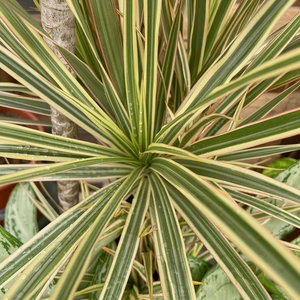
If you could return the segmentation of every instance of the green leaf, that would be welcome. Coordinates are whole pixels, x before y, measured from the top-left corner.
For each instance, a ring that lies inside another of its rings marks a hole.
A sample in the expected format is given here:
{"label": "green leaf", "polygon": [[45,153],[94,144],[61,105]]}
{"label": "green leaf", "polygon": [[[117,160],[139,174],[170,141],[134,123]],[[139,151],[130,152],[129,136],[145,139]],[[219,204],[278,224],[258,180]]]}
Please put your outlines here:
{"label": "green leaf", "polygon": [[[0,122],[0,156],[38,161],[38,164],[0,165],[0,183],[28,180],[81,180],[83,202],[59,216],[48,208],[44,199],[38,200],[38,207],[48,211],[52,222],[0,263],[0,288],[9,289],[5,296],[13,300],[49,297],[53,299],[94,298],[131,299],[196,299],[195,290],[210,287],[200,285],[191,274],[187,253],[204,260],[214,259],[232,285],[212,286],[215,290],[221,287],[220,300],[231,289],[242,298],[270,300],[272,296],[265,289],[278,296],[278,283],[292,299],[299,299],[299,262],[292,252],[298,250],[298,246],[279,241],[258,222],[270,224],[280,221],[291,228],[299,226],[299,190],[250,170],[250,164],[237,161],[300,149],[298,144],[283,146],[261,146],[266,142],[299,134],[299,109],[260,121],[265,114],[297,87],[300,76],[299,31],[299,16],[272,34],[273,27],[294,1],[260,0],[228,1],[215,0],[167,1],[66,0],[76,19],[77,50],[73,55],[62,48],[57,48],[78,77],[73,77],[45,42],[46,32],[13,0],[0,1],[0,68],[21,84],[0,84],[0,104],[47,114],[51,105],[77,124],[95,139],[95,143],[54,136],[9,123],[20,121],[12,118]],[[248,118],[242,127],[237,123],[240,111],[262,93],[294,80],[298,81]],[[88,182],[103,179],[114,182],[100,189]],[[250,258],[266,277],[252,271],[247,262]],[[230,121],[228,133],[219,134],[221,125]],[[258,210],[252,215],[241,207],[243,203]],[[59,279],[56,285],[43,294],[55,277]],[[101,251],[105,261],[96,266]],[[99,272],[92,282],[95,269]]]}
{"label": "green leaf", "polygon": [[207,40],[204,50],[205,48],[204,56],[204,60],[206,60],[208,55],[212,52],[212,48],[214,47],[214,43],[217,43],[219,35],[220,37],[221,35],[224,27],[230,14],[230,12],[233,6],[235,1],[228,0],[230,1],[220,1],[211,23],[209,27],[209,31],[207,34]]}
{"label": "green leaf", "polygon": [[[192,13],[193,13],[192,19],[193,19],[191,30],[191,35],[189,49],[190,49],[189,58],[189,64],[191,75],[192,80],[194,80],[203,66],[204,56],[207,41],[210,42],[207,35],[209,26],[209,12],[210,14],[209,8],[210,2],[203,0],[199,1],[193,1],[193,9]],[[228,5],[230,1],[227,1]]]}
{"label": "green leaf", "polygon": [[[119,178],[128,175],[132,169],[131,167],[114,164],[107,165],[102,165],[100,169],[98,165],[66,170],[63,166],[64,171],[57,173],[49,174],[45,175],[41,175],[41,177],[37,177],[36,180],[41,181],[45,181],[62,180],[67,177],[70,180],[99,180],[109,178]],[[27,174],[35,174],[34,168],[39,167],[43,167],[47,169],[47,165],[32,164],[14,165],[0,165],[0,175],[13,174],[9,178],[9,182],[14,182],[16,177],[20,175],[20,173],[12,174],[16,172],[28,170],[26,174],[21,175],[25,181],[26,176],[31,176]],[[21,181],[20,176],[19,179]]]}
{"label": "green leaf", "polygon": [[[162,64],[161,71],[161,79],[159,85],[157,96],[157,100],[155,129],[155,133],[157,133],[161,127],[165,119],[166,115],[166,102],[172,86],[171,87],[173,76],[174,70],[176,62],[176,53],[178,45],[181,11],[182,7],[179,4],[178,6],[170,32],[168,39],[165,56]],[[164,12],[166,8],[166,4],[164,2],[162,5],[162,18]]]}
{"label": "green leaf", "polygon": [[211,264],[204,260],[192,256],[188,256],[188,261],[192,276],[193,281],[200,282],[204,276],[211,266]]}
{"label": "green leaf", "polygon": [[254,190],[259,193],[275,196],[299,203],[299,195],[298,190],[279,183],[275,180],[269,178],[254,171],[239,167],[232,164],[198,157],[193,154],[178,148],[161,144],[157,144],[153,143],[149,148],[148,152],[152,152],[162,154],[166,154],[175,158],[175,161],[188,168],[202,177],[216,183],[229,184],[233,190],[235,186],[243,191],[246,187],[250,191]]}
{"label": "green leaf", "polygon": [[[274,178],[278,176],[281,172],[289,167],[294,164],[297,160],[293,158],[289,157],[282,157],[278,159],[277,159],[266,166],[267,168],[263,170],[263,174],[272,178]],[[269,168],[271,169],[268,169]],[[277,170],[274,170],[275,169]]]}
{"label": "green leaf", "polygon": [[[229,48],[217,61],[211,69],[197,82],[192,90],[179,110],[178,113],[182,113],[196,104],[203,99],[218,86],[219,86],[229,80],[240,71],[248,59],[257,51],[276,21],[293,2],[293,0],[290,1],[280,2],[273,0],[265,4],[247,26],[247,29],[242,32],[234,41]],[[225,1],[220,7],[218,11],[221,15],[226,14],[228,7],[234,4],[234,1]],[[223,21],[223,17],[214,19],[214,26]],[[210,33],[217,36],[218,32],[214,29],[210,29]],[[213,41],[215,40],[208,37],[208,41]],[[241,47],[244,43],[248,47]],[[222,6],[225,7],[225,11],[222,10]],[[217,26],[216,30],[221,30]],[[205,49],[209,50],[208,45]]]}
{"label": "green leaf", "polygon": [[[121,148],[125,147],[129,153],[135,155],[130,141],[120,129],[92,99],[87,94],[79,95],[79,98],[74,98],[71,94],[67,94],[53,85],[47,80],[40,76],[32,69],[15,56],[13,57],[4,47],[0,46],[0,52],[5,58],[3,65],[4,69],[11,74],[15,74],[20,82],[22,82],[42,98],[50,105],[57,108],[57,110],[89,132],[97,138],[106,140],[106,143],[111,144],[116,142]],[[78,85],[81,90],[81,86],[73,82],[73,88]],[[82,104],[82,99],[86,99],[86,103]]]}
{"label": "green leaf", "polygon": [[202,177],[214,182],[227,185],[230,189],[237,190],[255,191],[256,193],[269,196],[287,199],[295,203],[300,203],[299,194],[298,189],[285,185],[284,185],[273,179],[265,176],[254,171],[229,164],[224,163],[213,160],[202,160],[197,162],[193,160],[182,160],[178,159],[177,161],[194,172]]}
{"label": "green leaf", "polygon": [[[210,52],[204,66],[203,67],[200,74],[202,75],[207,69],[218,57],[236,36],[238,34],[242,31],[249,22],[253,16],[253,12],[256,10],[260,0],[250,1],[241,1],[236,9],[236,3],[233,9],[234,13],[231,12],[224,17],[227,17],[223,21],[224,26],[221,29],[218,39],[216,39],[213,51]],[[221,7],[219,13],[220,14],[224,14],[223,7]],[[223,4],[220,0],[220,4],[228,6],[228,2]],[[216,18],[214,16],[213,20]]]}
{"label": "green leaf", "polygon": [[166,298],[173,299],[195,299],[194,289],[192,285],[192,279],[185,252],[184,244],[177,218],[173,207],[169,197],[161,179],[157,175],[151,174],[150,179],[153,198],[150,204],[150,213],[153,226],[158,229],[154,233],[154,244],[157,255],[157,261],[163,292]]}
{"label": "green leaf", "polygon": [[[300,171],[300,161],[292,165],[288,168],[280,173],[275,179],[288,185],[295,188],[300,189],[299,181]],[[293,231],[295,227],[291,225],[291,224],[273,217],[266,221],[264,225],[267,229],[271,231],[273,235],[281,239],[285,236]],[[282,201],[276,201],[272,199],[270,201],[274,203],[277,207],[288,206]],[[299,209],[294,213],[295,219],[299,219],[300,214]],[[256,210],[251,210],[249,211],[253,212]]]}
{"label": "green leaf", "polygon": [[[17,109],[22,110],[28,111],[39,114],[50,115],[50,107],[44,102],[38,99],[31,97],[27,97],[5,92],[0,92],[0,105],[3,106]],[[18,89],[14,89],[15,92]]]}
{"label": "green leaf", "polygon": [[275,154],[279,154],[288,152],[292,152],[297,150],[300,148],[300,144],[293,144],[291,145],[279,145],[271,146],[257,147],[253,149],[249,149],[235,152],[231,154],[223,155],[222,155],[218,157],[222,162],[222,160],[227,161],[234,160],[238,161],[239,160],[249,159],[253,158],[268,157]]}
{"label": "green leaf", "polygon": [[229,241],[225,237],[219,229],[198,209],[191,203],[174,187],[169,184],[167,184],[170,195],[174,201],[179,212],[194,231],[219,265],[224,271],[241,294],[245,297],[250,297],[260,299],[269,299],[268,295],[246,263],[237,252]]}
{"label": "green leaf", "polygon": [[242,209],[222,192],[195,174],[176,163],[164,158],[154,158],[151,168],[162,176],[173,185],[190,201],[210,219],[217,227],[222,228],[222,232],[228,236],[244,254],[256,264],[269,276],[284,288],[289,295],[297,296],[300,292],[298,283],[300,276],[295,264],[295,257],[258,223],[254,222],[252,218]]}
{"label": "green leaf", "polygon": [[[35,257],[41,255],[45,256],[45,248],[51,244],[65,230],[69,235],[68,230],[70,227],[72,235],[74,234],[73,229],[71,224],[75,223],[78,219],[78,227],[84,227],[86,231],[86,225],[88,225],[94,220],[95,216],[91,215],[89,221],[83,224],[80,217],[86,212],[87,208],[95,203],[102,196],[112,189],[117,188],[120,184],[121,181],[117,181],[94,193],[87,199],[83,201],[60,216],[39,232],[32,238],[32,243],[27,243],[23,245],[19,253],[15,252],[3,262],[0,265],[2,272],[0,276],[0,284],[3,284],[6,280],[19,272],[22,267]],[[82,228],[79,228],[79,234],[83,234]],[[34,274],[41,269],[38,267]],[[96,214],[100,211],[96,209]],[[101,202],[104,206],[105,201]],[[103,207],[101,204],[98,209]],[[75,232],[75,237],[78,233],[78,232]],[[62,241],[67,242],[63,238]]]}
{"label": "green leaf", "polygon": [[144,252],[143,254],[143,258],[145,267],[147,282],[147,286],[150,298],[153,297],[153,252]]}
{"label": "green leaf", "polygon": [[77,76],[90,92],[94,99],[102,106],[104,110],[111,114],[112,112],[111,108],[110,108],[106,98],[103,83],[98,79],[96,74],[89,68],[91,67],[87,65],[72,53],[65,49],[60,47],[61,52],[65,58],[72,66]]}
{"label": "green leaf", "polygon": [[17,238],[24,243],[32,237],[38,232],[37,215],[37,211],[36,207],[31,199],[35,194],[30,184],[28,183],[24,183],[22,184],[17,184],[13,190],[10,196],[6,206],[4,223],[5,225],[5,229]]}
{"label": "green leaf", "polygon": [[[279,238],[281,238],[285,235],[291,231],[292,226],[300,227],[300,223],[298,215],[294,215],[288,210],[299,210],[299,205],[295,207],[296,206],[286,206],[286,211],[282,205],[282,201],[278,201],[267,198],[268,199],[263,199],[252,197],[248,195],[226,189],[226,190],[233,198],[241,203],[251,206],[247,210],[252,213],[259,211],[264,212],[269,216],[273,216],[272,221],[268,220],[265,223],[266,227],[269,228],[268,224],[272,223],[274,227],[270,227],[270,231]],[[275,224],[279,225],[279,230],[275,229]]]}
{"label": "green leaf", "polygon": [[297,133],[300,127],[300,110],[296,110],[285,113],[241,127],[235,130],[216,136],[202,140],[201,140],[186,148],[186,150],[193,152],[195,154],[205,156],[221,155],[256,146],[272,141],[291,136]]}
{"label": "green leaf", "polygon": [[138,52],[136,34],[136,8],[135,1],[129,0],[124,2],[124,63],[125,79],[127,99],[127,104],[129,116],[134,137],[137,138],[138,134],[139,121],[138,117],[140,108],[139,107],[139,89],[138,82],[139,84],[138,56]]}
{"label": "green leaf", "polygon": [[88,265],[89,258],[96,242],[103,232],[108,222],[115,213],[120,203],[129,193],[132,187],[136,182],[140,176],[143,170],[141,168],[137,168],[129,175],[102,209],[93,223],[93,224],[76,250],[58,283],[51,297],[53,299],[57,299],[57,297],[63,297],[61,298],[71,299],[74,294],[79,283]]}
{"label": "green leaf", "polygon": [[[221,84],[204,97],[200,97],[199,90],[202,85],[197,89],[194,87],[189,94],[186,99],[198,99],[193,107],[187,108],[185,112],[177,111],[177,114],[175,118],[165,126],[162,129],[156,136],[155,141],[169,143],[177,138],[187,126],[207,108],[218,100],[246,86],[257,82],[263,80],[277,76],[290,70],[294,70],[300,67],[299,60],[300,56],[299,51],[292,51],[271,61],[266,62],[253,70],[235,79],[228,83]],[[202,84],[202,80],[198,80],[198,85]]]}
{"label": "green leaf", "polygon": [[81,155],[95,156],[103,154],[107,155],[110,153],[113,155],[118,153],[119,155],[123,153],[104,146],[84,141],[77,140],[65,137],[57,136],[48,133],[42,132],[28,128],[23,127],[10,124],[0,121],[0,125],[3,129],[0,133],[0,137],[14,142],[18,142],[18,144],[25,145],[35,146],[48,149],[51,149],[67,153],[75,153]]}
{"label": "green leaf", "polygon": [[280,93],[270,101],[264,105],[254,113],[240,123],[239,126],[261,119],[265,116],[267,115],[267,113],[271,112],[274,107],[284,100],[292,93],[298,88],[300,87],[300,83],[298,82],[297,82],[285,90],[281,93]]}
{"label": "green leaf", "polygon": [[1,226],[0,227],[0,262],[1,262],[22,245],[22,242],[14,236],[11,234]]}
{"label": "green leaf", "polygon": [[[49,175],[82,167],[94,165],[98,165],[103,163],[106,164],[111,164],[117,163],[123,159],[117,158],[104,158],[96,157],[94,158],[81,159],[77,160],[77,159],[70,162],[66,162],[50,164],[46,164],[39,167],[33,168],[29,168],[22,170],[17,173],[9,174],[2,176],[0,180],[0,184],[4,184],[13,182],[18,181],[24,181],[32,177],[36,178],[41,177],[44,175]],[[69,179],[76,179],[76,174],[74,178]]]}
{"label": "green leaf", "polygon": [[[100,254],[100,255],[97,259],[97,263],[96,267],[95,274],[92,281],[92,285],[104,283],[110,269],[113,260],[113,256],[102,250],[101,249]],[[99,297],[101,292],[99,289],[99,291],[92,293],[91,293],[89,298],[90,300],[94,300],[99,299]],[[115,250],[117,246],[115,242],[114,242],[109,245],[113,250]]]}
{"label": "green leaf", "polygon": [[112,82],[115,87],[119,97],[123,100],[123,105],[125,105],[125,91],[123,53],[122,49],[123,49],[121,32],[120,27],[120,21],[117,13],[116,4],[111,0],[89,0],[90,12],[97,34],[98,43],[100,45],[103,57],[108,73],[111,78]]}
{"label": "green leaf", "polygon": [[144,217],[148,209],[150,194],[149,186],[147,180],[141,180],[129,212],[126,224],[123,230],[114,259],[112,263],[112,267],[108,275],[101,293],[101,298],[106,299],[116,299],[120,298],[125,289],[129,275],[130,275],[131,267],[137,251],[140,238],[140,231]]}
{"label": "green leaf", "polygon": [[145,63],[143,72],[142,91],[142,104],[140,108],[139,129],[139,142],[141,150],[145,150],[150,143],[152,142],[154,135],[157,102],[156,104],[157,79],[158,49],[158,41],[157,37],[159,32],[159,25],[161,10],[162,0],[158,0],[156,1],[146,1],[144,6],[145,22],[145,50],[144,57]]}
{"label": "green leaf", "polygon": [[197,299],[210,300],[242,300],[242,298],[229,279],[222,269],[218,265],[211,270],[207,273],[203,279],[203,284],[199,286],[197,293]]}

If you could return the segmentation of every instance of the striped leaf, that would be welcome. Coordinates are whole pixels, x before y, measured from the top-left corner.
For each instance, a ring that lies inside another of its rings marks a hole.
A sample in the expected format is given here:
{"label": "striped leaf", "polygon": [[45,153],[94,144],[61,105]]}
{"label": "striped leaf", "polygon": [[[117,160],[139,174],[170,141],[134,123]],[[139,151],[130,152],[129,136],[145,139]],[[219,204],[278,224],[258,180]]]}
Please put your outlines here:
{"label": "striped leaf", "polygon": [[123,230],[123,231],[112,265],[111,269],[106,279],[105,284],[101,293],[101,297],[104,299],[116,299],[120,298],[125,289],[130,272],[140,239],[140,231],[142,223],[149,205],[150,193],[147,182],[145,181],[141,181],[129,212],[128,218]]}
{"label": "striped leaf", "polygon": [[261,225],[254,223],[249,215],[235,204],[232,200],[211,185],[183,167],[169,160],[160,158],[156,158],[152,165],[152,169],[162,175],[165,179],[173,184],[184,196],[201,210],[219,229],[231,239],[244,254],[259,266],[269,276],[284,287],[290,296],[295,297],[300,293],[298,283],[300,276],[299,272],[294,263],[294,258],[292,254],[283,247],[278,242],[273,236],[265,231]]}
{"label": "striped leaf", "polygon": [[175,211],[171,203],[167,192],[160,178],[153,174],[150,178],[152,194],[152,200],[150,206],[152,225],[155,229],[154,236],[155,249],[157,253],[157,262],[159,270],[163,293],[167,299],[195,299],[194,289],[192,285],[192,280],[190,271],[185,253],[184,245]]}
{"label": "striped leaf", "polygon": [[[76,290],[77,285],[80,283],[80,280],[88,266],[88,258],[91,254],[91,252],[95,243],[101,234],[105,227],[116,211],[121,202],[127,195],[130,191],[133,185],[141,174],[142,169],[138,168],[129,175],[114,194],[109,200],[98,215],[93,224],[76,250],[71,259],[71,260],[58,283],[56,288],[51,296],[52,299],[56,299],[58,295],[67,299],[71,299]],[[76,261],[75,265],[72,261]]]}
{"label": "striped leaf", "polygon": [[196,207],[187,199],[174,187],[170,184],[168,184],[168,189],[176,207],[188,223],[193,229],[209,251],[231,280],[241,295],[245,297],[250,297],[251,294],[253,298],[269,299],[269,296],[249,268],[245,262],[228,241],[217,227]]}

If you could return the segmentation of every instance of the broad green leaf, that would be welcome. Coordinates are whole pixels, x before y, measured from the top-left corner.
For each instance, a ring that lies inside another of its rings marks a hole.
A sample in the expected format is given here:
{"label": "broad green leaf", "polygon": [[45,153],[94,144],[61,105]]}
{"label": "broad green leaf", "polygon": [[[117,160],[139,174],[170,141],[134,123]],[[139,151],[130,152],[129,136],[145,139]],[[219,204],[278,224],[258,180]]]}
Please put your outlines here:
{"label": "broad green leaf", "polygon": [[7,203],[5,211],[5,220],[4,218],[5,229],[17,238],[23,243],[26,242],[38,232],[37,215],[37,211],[36,207],[31,199],[32,197],[36,197],[34,191],[29,183],[23,183],[16,185],[11,194]]}
{"label": "broad green leaf", "polygon": [[[300,227],[298,223],[291,225],[291,224],[273,217],[266,221],[264,225],[267,229],[271,231],[273,235],[281,239],[288,234],[293,231],[295,227],[292,225],[297,225],[297,227]],[[300,189],[299,181],[300,175],[300,161],[294,164],[285,170],[280,173],[275,179],[288,185],[295,188]],[[271,200],[274,204],[279,207],[286,206],[285,202]],[[294,215],[296,222],[300,215],[299,209]],[[251,212],[255,212],[255,210],[251,210]]]}
{"label": "broad green leaf", "polygon": [[[61,48],[60,52],[77,75],[74,79],[43,40],[47,35],[14,0],[0,1],[0,68],[15,78],[20,85],[0,84],[0,104],[43,113],[52,105],[98,140],[92,143],[53,136],[9,123],[20,121],[15,119],[0,121],[0,154],[10,158],[31,159],[39,164],[0,165],[0,182],[43,180],[81,180],[83,202],[59,216],[49,211],[53,221],[8,257],[0,265],[0,288],[10,288],[6,296],[12,299],[40,299],[54,277],[60,278],[52,293],[53,285],[42,297],[56,299],[86,298],[90,295],[99,298],[101,290],[112,299],[193,299],[200,285],[191,277],[187,256],[191,254],[205,260],[215,260],[242,298],[270,300],[277,291],[277,283],[294,299],[299,299],[299,263],[291,251],[299,251],[298,246],[279,241],[258,222],[282,222],[290,227],[299,225],[299,190],[248,169],[251,165],[241,160],[298,150],[300,145],[261,146],[266,142],[299,134],[299,109],[255,123],[294,89],[297,83],[251,116],[246,125],[217,136],[221,125],[238,117],[240,110],[268,90],[300,78],[299,31],[299,16],[271,34],[273,26],[294,1],[256,0],[234,1],[198,1],[66,0],[76,18],[77,47],[74,55]],[[108,270],[101,269],[98,282],[91,283],[95,267],[95,257],[105,251]],[[239,250],[260,268],[263,275],[252,272]],[[85,181],[104,180],[117,180],[101,189]],[[252,216],[241,207],[243,203],[258,210]],[[113,240],[117,241],[119,248],[110,247]],[[283,202],[292,204],[279,207]],[[200,253],[202,245],[207,249]]]}
{"label": "broad green leaf", "polygon": [[201,282],[202,279],[211,266],[211,264],[204,260],[192,256],[188,256],[188,261],[192,276],[193,281],[200,282]]}
{"label": "broad green leaf", "polygon": [[203,284],[199,286],[197,293],[197,299],[202,300],[242,300],[242,298],[231,282],[228,277],[220,267],[216,266],[207,273],[203,279]]}
{"label": "broad green leaf", "polygon": [[261,273],[257,275],[264,286],[268,291],[272,297],[272,299],[279,297],[280,299],[289,300],[291,299],[285,295],[285,294],[281,287],[277,285],[272,281],[267,278],[264,273]]}
{"label": "broad green leaf", "polygon": [[264,169],[262,173],[265,175],[270,177],[273,178],[277,177],[280,173],[298,161],[294,158],[290,157],[281,157],[266,165],[266,169]]}
{"label": "broad green leaf", "polygon": [[14,236],[11,234],[1,226],[0,227],[0,262],[1,262],[5,259],[12,253],[16,250],[21,246],[22,246],[22,242]]}

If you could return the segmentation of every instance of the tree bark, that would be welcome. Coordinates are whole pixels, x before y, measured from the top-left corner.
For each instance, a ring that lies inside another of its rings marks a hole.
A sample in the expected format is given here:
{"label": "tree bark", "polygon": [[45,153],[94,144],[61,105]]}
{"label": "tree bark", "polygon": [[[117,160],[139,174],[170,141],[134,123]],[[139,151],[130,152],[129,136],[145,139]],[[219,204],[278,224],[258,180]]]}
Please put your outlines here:
{"label": "tree bark", "polygon": [[[74,17],[65,0],[40,0],[41,12],[41,20],[43,28],[56,43],[74,53],[76,41]],[[64,136],[74,138],[78,137],[76,124],[75,124],[54,108],[52,106],[51,111],[52,133],[56,135]],[[60,203],[64,210],[66,210],[78,203],[79,187],[79,182],[69,181],[58,181],[58,196]],[[50,46],[57,56],[70,72],[75,76],[74,72],[69,66],[55,46],[49,39],[45,39],[48,45]]]}

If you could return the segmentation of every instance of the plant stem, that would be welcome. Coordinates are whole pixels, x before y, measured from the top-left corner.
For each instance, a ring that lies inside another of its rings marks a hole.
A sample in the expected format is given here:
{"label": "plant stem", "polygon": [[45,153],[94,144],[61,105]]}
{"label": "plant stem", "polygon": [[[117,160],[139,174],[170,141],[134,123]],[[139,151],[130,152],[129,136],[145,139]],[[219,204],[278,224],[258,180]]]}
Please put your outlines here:
{"label": "plant stem", "polygon": [[[54,42],[74,53],[76,41],[74,17],[65,0],[40,0],[41,10],[41,20],[43,28],[49,35]],[[51,111],[52,133],[56,135],[64,136],[76,139],[78,136],[77,125],[70,120],[53,107],[51,107]],[[78,203],[79,187],[79,182],[69,181],[58,181],[58,198],[64,210],[66,210]],[[48,44],[60,60],[72,74],[74,77],[75,74],[57,49],[52,41],[45,39]]]}

